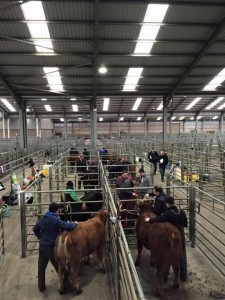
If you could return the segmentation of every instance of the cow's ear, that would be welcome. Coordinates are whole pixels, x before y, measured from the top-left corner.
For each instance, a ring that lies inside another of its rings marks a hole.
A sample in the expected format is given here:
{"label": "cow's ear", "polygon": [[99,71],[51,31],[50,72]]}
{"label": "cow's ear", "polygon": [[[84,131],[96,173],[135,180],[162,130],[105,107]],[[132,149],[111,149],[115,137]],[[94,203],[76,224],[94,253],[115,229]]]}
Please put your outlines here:
{"label": "cow's ear", "polygon": [[93,213],[91,213],[90,217],[93,218],[98,214],[95,212]]}

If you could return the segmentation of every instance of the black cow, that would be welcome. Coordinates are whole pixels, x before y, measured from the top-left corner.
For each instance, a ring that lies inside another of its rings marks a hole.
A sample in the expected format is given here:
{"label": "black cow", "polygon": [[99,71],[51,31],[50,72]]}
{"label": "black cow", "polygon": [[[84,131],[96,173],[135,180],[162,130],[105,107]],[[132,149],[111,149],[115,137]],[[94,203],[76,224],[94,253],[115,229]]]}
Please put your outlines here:
{"label": "black cow", "polygon": [[[66,208],[62,208],[60,218],[64,220],[77,221],[85,221],[90,218],[92,212],[95,212],[101,209],[103,204],[103,196],[101,191],[90,191],[85,195],[81,198],[82,202],[86,203],[87,208],[85,209],[87,210],[82,210],[82,203],[75,202],[68,204],[70,203],[65,202],[65,204]],[[95,202],[95,201],[99,201],[100,202]]]}

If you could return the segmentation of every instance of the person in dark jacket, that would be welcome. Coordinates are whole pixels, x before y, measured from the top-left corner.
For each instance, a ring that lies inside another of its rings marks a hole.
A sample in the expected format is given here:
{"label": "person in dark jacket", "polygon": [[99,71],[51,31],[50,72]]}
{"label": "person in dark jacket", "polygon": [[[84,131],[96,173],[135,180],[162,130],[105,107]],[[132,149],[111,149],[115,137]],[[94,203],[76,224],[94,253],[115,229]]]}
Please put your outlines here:
{"label": "person in dark jacket", "polygon": [[163,151],[161,151],[161,152],[158,159],[159,163],[159,169],[161,177],[161,181],[163,182],[164,180],[165,170],[168,163],[168,158],[167,154]]}
{"label": "person in dark jacket", "polygon": [[78,176],[78,189],[81,189],[81,184],[83,180],[83,184],[84,188],[86,187],[87,179],[87,173],[86,175],[87,169],[87,163],[85,159],[84,160],[84,156],[85,155],[81,154],[79,160],[77,160],[76,164],[76,168]]}
{"label": "person in dark jacket", "polygon": [[156,197],[155,198],[153,211],[156,215],[160,215],[164,212],[165,212],[167,208],[165,202],[166,195],[165,194],[163,191],[163,188],[160,186],[154,186],[153,192]]}
{"label": "person in dark jacket", "polygon": [[57,236],[60,230],[73,230],[77,226],[77,222],[72,223],[68,223],[63,221],[59,218],[58,219],[58,214],[60,206],[56,203],[52,202],[49,206],[49,211],[42,216],[33,228],[33,231],[39,240],[39,247],[38,270],[38,287],[41,292],[46,289],[45,280],[45,271],[49,261],[49,259],[57,273],[58,271],[58,265],[54,258],[54,244]]}
{"label": "person in dark jacket", "polygon": [[160,215],[153,218],[146,218],[145,221],[150,223],[161,222],[169,222],[173,225],[180,231],[182,244],[183,253],[180,266],[180,279],[184,281],[188,280],[187,279],[187,264],[186,251],[185,240],[184,227],[187,227],[188,224],[187,217],[184,211],[176,206],[175,207],[174,198],[170,196],[165,197],[165,202],[167,209],[165,212]]}
{"label": "person in dark jacket", "polygon": [[84,158],[87,162],[90,158],[90,154],[87,150],[86,147],[83,152]]}
{"label": "person in dark jacket", "polygon": [[158,152],[153,149],[148,153],[148,156],[149,162],[153,164],[154,168],[154,172],[153,174],[155,175],[157,170],[157,166],[158,160],[159,157]]}

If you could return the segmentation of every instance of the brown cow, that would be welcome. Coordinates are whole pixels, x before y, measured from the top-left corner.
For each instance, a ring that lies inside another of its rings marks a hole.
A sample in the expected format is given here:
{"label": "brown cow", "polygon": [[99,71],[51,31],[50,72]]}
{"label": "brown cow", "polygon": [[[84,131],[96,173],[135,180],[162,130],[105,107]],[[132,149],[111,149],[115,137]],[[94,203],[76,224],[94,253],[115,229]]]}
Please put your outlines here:
{"label": "brown cow", "polygon": [[138,250],[138,255],[136,259],[135,266],[139,265],[141,260],[141,254],[143,246],[149,250],[150,250],[151,254],[150,264],[156,268],[157,273],[157,277],[155,291],[156,295],[159,296],[161,295],[163,284],[167,277],[171,264],[173,269],[175,278],[174,279],[174,288],[179,288],[179,277],[180,265],[182,254],[182,245],[181,240],[180,233],[176,227],[171,224],[167,222],[157,223],[146,223],[145,220],[146,217],[150,217],[156,216],[151,209],[146,203],[143,202],[139,204],[140,215],[136,225],[137,244]]}
{"label": "brown cow", "polygon": [[102,209],[95,213],[94,217],[84,222],[80,222],[74,230],[70,231],[64,231],[59,234],[56,240],[55,245],[55,258],[58,263],[59,267],[58,273],[59,277],[59,293],[64,293],[64,284],[66,273],[67,273],[65,269],[70,269],[70,275],[72,283],[77,292],[78,293],[82,293],[82,289],[80,288],[80,284],[78,278],[78,274],[82,258],[91,254],[95,251],[99,260],[102,272],[104,272],[103,259],[103,250],[105,238],[105,225],[108,215],[108,211]]}

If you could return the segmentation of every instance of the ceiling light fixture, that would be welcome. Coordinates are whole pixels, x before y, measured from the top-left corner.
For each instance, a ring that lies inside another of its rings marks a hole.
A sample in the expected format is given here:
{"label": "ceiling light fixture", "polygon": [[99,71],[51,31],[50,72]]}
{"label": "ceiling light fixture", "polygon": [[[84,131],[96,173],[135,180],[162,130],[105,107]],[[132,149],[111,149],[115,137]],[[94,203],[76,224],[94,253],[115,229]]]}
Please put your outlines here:
{"label": "ceiling light fixture", "polygon": [[106,64],[101,64],[98,70],[99,72],[99,73],[103,74],[107,73],[108,70],[107,69],[105,65]]}

